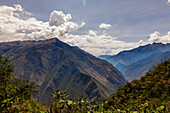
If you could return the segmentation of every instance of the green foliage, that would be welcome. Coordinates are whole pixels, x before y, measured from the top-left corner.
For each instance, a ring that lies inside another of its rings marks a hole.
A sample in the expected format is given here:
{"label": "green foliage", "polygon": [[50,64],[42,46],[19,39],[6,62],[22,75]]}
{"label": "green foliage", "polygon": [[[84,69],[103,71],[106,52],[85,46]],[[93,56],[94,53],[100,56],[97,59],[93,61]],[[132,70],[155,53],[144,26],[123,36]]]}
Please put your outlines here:
{"label": "green foliage", "polygon": [[[55,98],[50,107],[49,113],[50,112],[51,113],[111,113],[128,113],[126,112],[133,113],[142,113],[151,112],[155,113],[162,112],[160,113],[168,111],[168,108],[167,110],[164,108],[168,106],[163,105],[154,107],[147,101],[142,104],[140,104],[132,106],[128,106],[118,105],[121,107],[114,106],[108,102],[110,102],[110,100],[106,100],[99,104],[97,101],[93,101],[91,102],[89,101],[85,98],[81,98],[77,101],[71,100],[73,99],[68,99],[68,95],[67,93],[63,91],[58,90],[55,92],[53,92],[53,97]],[[138,109],[133,109],[136,108]]]}
{"label": "green foliage", "polygon": [[36,92],[37,92],[37,86],[33,83],[28,80],[22,80],[18,78],[15,77],[14,70],[14,65],[8,58],[4,57],[0,54],[0,111],[6,112],[10,112],[11,107],[14,103],[18,103],[22,100],[27,100],[31,99],[32,95]]}
{"label": "green foliage", "polygon": [[167,112],[170,110],[170,94],[169,96],[170,88],[170,58],[169,60],[164,62],[165,63],[160,64],[155,68],[151,71],[149,72],[139,80],[135,80],[130,83],[127,83],[118,89],[116,93],[112,95],[112,97],[108,99],[108,104],[105,105],[105,107],[109,109],[112,106],[117,109],[119,109],[124,110],[128,112],[132,110],[132,111],[136,111],[140,112],[145,109],[146,110],[154,112],[162,111]]}
{"label": "green foliage", "polygon": [[10,112],[13,113],[21,113],[19,112],[24,113],[26,113],[24,112],[29,113],[49,113],[49,112],[48,108],[40,103],[33,101],[35,100],[29,99],[31,100],[23,100],[18,103],[16,103],[12,104],[11,109],[10,107]]}
{"label": "green foliage", "polygon": [[87,99],[83,97],[76,101],[75,101],[72,99],[68,99],[68,95],[67,93],[63,91],[58,90],[55,92],[53,92],[53,97],[55,98],[53,103],[51,104],[50,108],[50,112],[53,113],[67,113],[82,112],[82,113],[87,112],[98,112],[96,111],[100,112],[99,111],[101,112],[102,110],[100,106],[101,105],[97,105],[97,101],[95,101],[91,102],[87,100]]}

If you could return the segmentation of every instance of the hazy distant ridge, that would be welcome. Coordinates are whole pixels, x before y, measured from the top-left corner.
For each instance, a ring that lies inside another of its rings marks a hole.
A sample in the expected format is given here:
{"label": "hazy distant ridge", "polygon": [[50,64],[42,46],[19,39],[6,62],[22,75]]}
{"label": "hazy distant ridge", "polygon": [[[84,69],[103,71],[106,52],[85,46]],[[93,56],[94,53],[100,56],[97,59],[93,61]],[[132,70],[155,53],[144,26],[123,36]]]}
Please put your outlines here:
{"label": "hazy distant ridge", "polygon": [[107,60],[109,62],[119,70],[121,71],[126,78],[130,81],[134,79],[138,79],[148,71],[152,69],[158,64],[170,58],[169,52],[170,50],[170,43],[165,44],[159,43],[152,43],[154,44],[150,44],[143,46],[141,46],[137,48],[130,50],[121,52],[116,55],[111,56],[109,55],[105,55],[99,56],[99,58]]}

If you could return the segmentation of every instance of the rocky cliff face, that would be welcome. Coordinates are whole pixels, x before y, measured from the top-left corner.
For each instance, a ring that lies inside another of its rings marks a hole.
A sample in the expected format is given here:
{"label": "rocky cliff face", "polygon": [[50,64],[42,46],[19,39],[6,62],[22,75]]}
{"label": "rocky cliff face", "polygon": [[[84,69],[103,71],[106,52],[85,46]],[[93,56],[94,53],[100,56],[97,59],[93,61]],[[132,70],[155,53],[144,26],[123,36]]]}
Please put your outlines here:
{"label": "rocky cliff face", "polygon": [[97,99],[101,100],[106,97],[113,93],[119,86],[123,85],[126,81],[125,79],[119,71],[106,61],[99,59],[80,50],[74,47],[72,47],[60,41],[56,38],[42,41],[28,41],[8,42],[0,43],[0,53],[9,58],[15,63],[16,67],[15,65],[16,74],[23,78],[30,78],[32,82],[36,82],[40,86],[39,91],[39,101],[47,104],[50,98],[50,94],[54,91],[58,89],[62,90],[67,91],[70,97],[77,98],[84,94],[88,99],[92,100]]}

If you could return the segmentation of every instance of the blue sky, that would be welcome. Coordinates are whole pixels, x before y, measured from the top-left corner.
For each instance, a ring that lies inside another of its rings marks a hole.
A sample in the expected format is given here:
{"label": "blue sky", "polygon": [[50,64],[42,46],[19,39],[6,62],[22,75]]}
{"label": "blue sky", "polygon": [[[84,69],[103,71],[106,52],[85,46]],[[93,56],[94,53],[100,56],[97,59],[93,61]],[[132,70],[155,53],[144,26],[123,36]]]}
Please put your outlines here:
{"label": "blue sky", "polygon": [[[72,18],[68,20],[72,22],[71,24],[75,28],[69,30],[66,35],[64,33],[64,38],[61,36],[61,40],[71,45],[78,46],[83,49],[95,55],[106,54],[115,54],[120,51],[125,49],[132,48],[139,46],[138,43],[146,43],[151,37],[155,41],[159,41],[150,36],[151,34],[155,37],[165,37],[166,35],[169,40],[168,33],[170,30],[170,5],[168,5],[168,0],[0,0],[0,5],[3,6],[5,5],[9,7],[14,7],[14,4],[19,4],[23,8],[25,12],[29,12],[33,14],[29,17],[34,17],[37,21],[41,21],[44,23],[44,27],[50,20],[50,16],[54,10],[58,11],[62,11],[64,15],[70,14]],[[98,27],[102,24],[111,25],[111,27],[107,28],[102,28]],[[4,39],[0,38],[0,41],[10,41],[10,38]],[[110,46],[113,40],[113,44],[117,44],[117,46]],[[95,40],[100,41],[100,43],[96,43]],[[83,22],[86,25],[82,25]],[[66,39],[68,36],[69,33],[69,38]],[[81,37],[87,37],[83,39]],[[4,24],[1,28],[3,29]],[[53,14],[58,14],[57,12]],[[102,43],[103,40],[105,44]],[[29,27],[23,28],[25,29]],[[2,33],[6,31],[0,32]]]}

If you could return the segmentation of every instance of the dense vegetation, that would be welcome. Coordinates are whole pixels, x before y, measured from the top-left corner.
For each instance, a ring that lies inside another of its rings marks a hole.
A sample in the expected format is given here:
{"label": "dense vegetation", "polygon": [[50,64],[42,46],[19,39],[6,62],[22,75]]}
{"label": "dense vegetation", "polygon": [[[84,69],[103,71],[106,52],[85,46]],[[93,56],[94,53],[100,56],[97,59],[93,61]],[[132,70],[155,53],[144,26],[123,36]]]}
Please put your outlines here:
{"label": "dense vegetation", "polygon": [[139,80],[134,80],[130,83],[127,83],[118,89],[116,93],[115,92],[109,100],[108,98],[108,104],[104,107],[108,108],[112,108],[110,107],[112,106],[117,109],[120,109],[128,111],[131,110],[140,111],[142,107],[150,111],[155,111],[160,108],[164,109],[164,111],[170,111],[170,67],[170,59],[160,64],[155,68],[151,71],[150,71],[144,76]]}
{"label": "dense vegetation", "polygon": [[130,83],[127,83],[123,86],[118,89],[116,93],[115,93],[108,99],[99,104],[96,100],[91,102],[86,99],[87,98],[82,97],[79,99],[74,100],[69,98],[69,96],[66,92],[57,90],[57,91],[52,93],[53,98],[49,108],[33,100],[33,96],[36,92],[37,86],[33,83],[28,80],[22,80],[15,77],[14,72],[14,67],[13,63],[11,63],[9,59],[4,57],[0,54],[0,111],[3,113],[33,112],[38,113],[63,113],[86,112],[132,112],[130,111],[139,112],[170,112],[170,96],[168,95],[170,91],[170,59],[159,65],[153,70],[149,72],[139,80],[135,80]]}
{"label": "dense vegetation", "polygon": [[16,78],[14,72],[14,65],[8,58],[4,57],[0,54],[0,111],[3,112],[13,112],[18,111],[21,109],[17,106],[24,106],[23,102],[25,102],[25,100],[30,100],[32,96],[37,90],[36,91],[37,86],[33,83],[28,80],[23,79],[22,81],[20,78]]}

